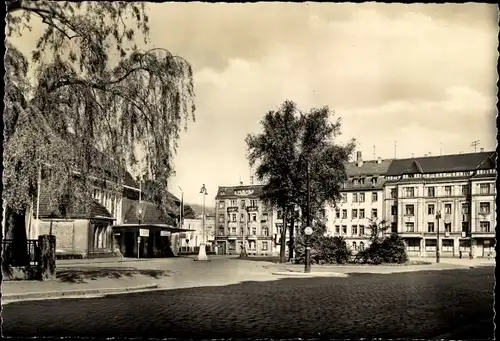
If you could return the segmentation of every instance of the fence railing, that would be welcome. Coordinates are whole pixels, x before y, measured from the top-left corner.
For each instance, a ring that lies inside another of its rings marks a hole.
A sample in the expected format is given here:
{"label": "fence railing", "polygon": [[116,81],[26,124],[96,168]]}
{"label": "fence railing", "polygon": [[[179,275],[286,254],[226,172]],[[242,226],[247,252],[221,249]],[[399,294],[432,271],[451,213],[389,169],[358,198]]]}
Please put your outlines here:
{"label": "fence railing", "polygon": [[2,255],[4,264],[7,265],[17,267],[15,266],[20,266],[37,265],[39,261],[40,257],[40,251],[38,243],[38,240],[17,241],[10,239],[3,239],[2,242]]}

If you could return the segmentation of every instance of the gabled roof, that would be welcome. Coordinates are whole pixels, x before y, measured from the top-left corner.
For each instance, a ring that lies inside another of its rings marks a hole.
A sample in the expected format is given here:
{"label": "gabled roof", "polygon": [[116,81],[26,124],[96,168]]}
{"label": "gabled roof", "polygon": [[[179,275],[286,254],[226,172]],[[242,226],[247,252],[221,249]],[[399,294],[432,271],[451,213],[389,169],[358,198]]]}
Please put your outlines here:
{"label": "gabled roof", "polygon": [[[51,209],[50,206],[50,197],[47,192],[42,190],[40,194],[39,209],[39,218],[63,219],[108,219],[112,220],[114,218],[111,214],[106,208],[96,201],[92,200],[90,204],[89,213],[84,213],[80,206],[72,205],[72,202],[65,206],[66,212],[63,214],[58,207]],[[34,216],[36,216],[36,208],[33,212]]]}
{"label": "gabled roof", "polygon": [[260,198],[262,194],[263,185],[241,185],[239,186],[219,186],[217,194],[215,199],[226,199],[247,198]]}
{"label": "gabled roof", "polygon": [[362,165],[358,167],[357,162],[350,162],[346,164],[346,170],[349,177],[357,177],[371,175],[377,175],[375,176],[385,175],[391,164],[392,159],[383,159],[379,164],[377,160],[371,160],[363,161]]}
{"label": "gabled roof", "polygon": [[[463,154],[444,155],[442,156],[425,157],[402,159],[395,159],[391,164],[386,175],[395,176],[406,174],[409,172],[418,170],[419,173],[438,173],[459,172],[488,169],[496,169],[496,152],[491,151],[489,152],[483,152]],[[418,169],[420,165],[421,170]]]}
{"label": "gabled roof", "polygon": [[[163,215],[161,211],[155,204],[148,202],[142,201],[144,212],[143,219],[141,220],[141,224],[148,225],[168,225],[175,226],[177,225],[176,221],[172,217]],[[136,214],[137,210],[136,208],[139,203],[138,200],[132,204],[130,208],[127,212],[124,219],[123,224],[138,224],[139,222]]]}

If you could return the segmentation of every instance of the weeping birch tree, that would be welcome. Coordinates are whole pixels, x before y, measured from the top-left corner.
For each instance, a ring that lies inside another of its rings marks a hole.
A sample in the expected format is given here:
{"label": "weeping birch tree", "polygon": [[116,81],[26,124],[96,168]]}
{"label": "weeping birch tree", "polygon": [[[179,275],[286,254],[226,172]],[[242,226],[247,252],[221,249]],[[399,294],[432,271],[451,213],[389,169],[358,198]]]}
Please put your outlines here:
{"label": "weeping birch tree", "polygon": [[[111,191],[119,192],[124,178],[124,170],[131,167],[145,178],[155,183],[156,196],[160,201],[167,200],[167,181],[173,172],[172,157],[175,153],[180,133],[194,117],[194,95],[192,67],[181,57],[173,55],[163,48],[141,50],[134,43],[142,38],[147,47],[149,27],[146,3],[103,2],[7,1],[7,49],[4,61],[5,67],[3,182],[3,205],[7,219],[6,238],[22,239],[25,234],[24,215],[35,198],[38,171],[43,168],[44,188],[51,196],[51,205],[57,205],[64,198],[71,194],[73,204],[88,210],[90,204],[91,188],[97,184],[89,179],[113,179],[111,183],[101,183]],[[24,55],[11,41],[13,37],[22,37],[36,20],[44,26],[30,55]]]}

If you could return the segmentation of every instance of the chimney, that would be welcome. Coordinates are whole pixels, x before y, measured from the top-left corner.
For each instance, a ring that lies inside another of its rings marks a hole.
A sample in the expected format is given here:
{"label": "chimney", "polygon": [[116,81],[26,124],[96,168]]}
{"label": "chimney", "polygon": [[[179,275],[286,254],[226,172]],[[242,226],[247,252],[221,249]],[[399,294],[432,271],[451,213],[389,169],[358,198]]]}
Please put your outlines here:
{"label": "chimney", "polygon": [[412,158],[414,158],[414,153],[412,153]]}
{"label": "chimney", "polygon": [[480,148],[480,152],[484,152],[484,148]]}
{"label": "chimney", "polygon": [[427,152],[425,155],[424,153],[424,157],[427,157],[428,156]]}
{"label": "chimney", "polygon": [[240,181],[240,185],[243,185],[243,181]]}
{"label": "chimney", "polygon": [[382,160],[381,157],[378,157],[377,162],[379,164],[381,164]]}
{"label": "chimney", "polygon": [[356,156],[357,166],[360,167],[363,165],[362,154],[362,152],[361,151],[357,151]]}

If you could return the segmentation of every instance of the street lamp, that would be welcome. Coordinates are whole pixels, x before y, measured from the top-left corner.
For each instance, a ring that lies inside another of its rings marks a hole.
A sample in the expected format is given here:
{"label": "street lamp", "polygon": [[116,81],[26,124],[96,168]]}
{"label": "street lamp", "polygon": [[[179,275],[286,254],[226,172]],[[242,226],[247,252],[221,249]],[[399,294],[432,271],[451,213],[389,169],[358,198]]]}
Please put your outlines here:
{"label": "street lamp", "polygon": [[141,230],[141,223],[144,218],[144,211],[145,211],[141,201],[139,201],[135,208],[136,208],[136,216],[138,220],[139,230],[139,234],[137,238],[137,257],[139,260],[140,256],[140,252],[141,234],[140,236]]}
{"label": "street lamp", "polygon": [[[240,253],[240,258],[247,258],[246,246],[246,242],[245,238],[246,232],[244,227],[243,232],[242,239],[242,243]],[[247,214],[247,219],[246,230],[248,231],[250,228],[250,216],[249,209],[248,207],[246,208]]]}
{"label": "street lamp", "polygon": [[306,235],[305,240],[306,244],[305,251],[305,268],[304,272],[306,273],[310,273],[311,271],[310,246],[310,236],[312,235],[313,231],[311,227],[311,223],[310,200],[310,182],[309,167],[309,163],[308,161],[306,170],[307,172],[307,226],[304,231],[305,235]]}
{"label": "street lamp", "polygon": [[202,242],[199,247],[199,252],[197,257],[196,260],[200,261],[204,261],[208,260],[208,258],[206,254],[205,240],[205,196],[208,194],[206,189],[205,184],[203,184],[201,189],[200,190],[200,194],[201,192],[203,198],[202,213]]}
{"label": "street lamp", "polygon": [[436,215],[437,225],[437,236],[436,255],[436,263],[439,263],[440,261],[440,247],[439,249],[440,241],[440,234],[439,219],[441,218],[441,214],[440,210],[438,210]]}

